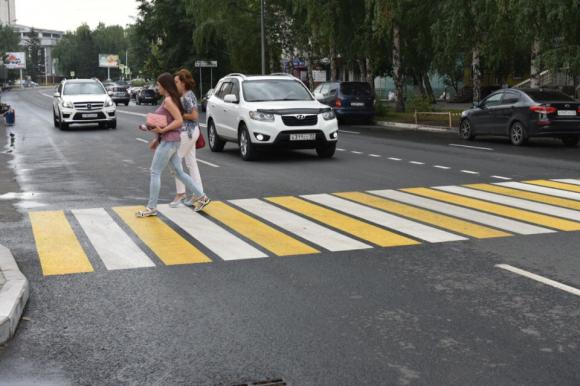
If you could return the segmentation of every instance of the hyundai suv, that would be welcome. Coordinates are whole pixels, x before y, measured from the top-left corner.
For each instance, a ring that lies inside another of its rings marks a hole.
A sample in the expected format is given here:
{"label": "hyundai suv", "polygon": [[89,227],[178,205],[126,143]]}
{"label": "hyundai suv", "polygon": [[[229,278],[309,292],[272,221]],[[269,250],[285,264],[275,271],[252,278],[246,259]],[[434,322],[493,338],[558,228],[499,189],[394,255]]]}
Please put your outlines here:
{"label": "hyundai suv", "polygon": [[331,158],[335,153],[338,135],[338,125],[333,109],[316,101],[312,94],[301,81],[288,74],[261,76],[248,76],[241,74],[230,74],[219,81],[207,104],[207,123],[209,147],[214,152],[222,151],[227,141],[238,143],[242,160],[256,159],[258,149],[269,147],[280,147],[298,149],[316,149],[317,154],[323,158]]}
{"label": "hyundai suv", "polygon": [[101,127],[116,128],[116,106],[100,81],[92,79],[76,79],[72,80],[66,80],[61,83],[54,94],[53,101],[53,114],[54,126],[64,130],[68,129],[71,124],[96,123]]}

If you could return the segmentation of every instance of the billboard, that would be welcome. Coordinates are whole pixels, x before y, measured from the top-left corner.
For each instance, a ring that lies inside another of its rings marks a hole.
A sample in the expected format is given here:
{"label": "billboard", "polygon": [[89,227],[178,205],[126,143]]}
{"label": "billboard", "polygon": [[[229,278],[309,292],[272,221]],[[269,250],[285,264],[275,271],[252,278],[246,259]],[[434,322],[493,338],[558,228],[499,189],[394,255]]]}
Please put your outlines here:
{"label": "billboard", "polygon": [[7,52],[5,55],[4,59],[4,63],[7,69],[25,69],[26,67],[26,56],[24,52]]}
{"label": "billboard", "polygon": [[111,54],[99,54],[99,67],[110,68],[118,68],[119,66],[119,55]]}

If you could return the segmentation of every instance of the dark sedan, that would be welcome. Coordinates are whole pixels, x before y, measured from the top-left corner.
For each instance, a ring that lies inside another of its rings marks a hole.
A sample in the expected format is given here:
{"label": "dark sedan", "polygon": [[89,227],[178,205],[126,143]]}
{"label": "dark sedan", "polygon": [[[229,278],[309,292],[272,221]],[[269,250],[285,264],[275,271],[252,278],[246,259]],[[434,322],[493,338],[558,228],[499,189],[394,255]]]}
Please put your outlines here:
{"label": "dark sedan", "polygon": [[361,120],[370,123],[373,119],[375,114],[374,109],[374,99],[370,84],[363,82],[327,82],[319,85],[313,92],[316,99],[320,102],[334,108],[338,120],[353,119]]}
{"label": "dark sedan", "polygon": [[568,96],[558,91],[539,89],[502,89],[491,94],[471,109],[463,111],[459,131],[460,136],[466,140],[471,140],[480,135],[507,136],[513,145],[519,146],[525,144],[530,137],[549,137],[560,138],[566,146],[576,146],[580,138],[580,103]]}

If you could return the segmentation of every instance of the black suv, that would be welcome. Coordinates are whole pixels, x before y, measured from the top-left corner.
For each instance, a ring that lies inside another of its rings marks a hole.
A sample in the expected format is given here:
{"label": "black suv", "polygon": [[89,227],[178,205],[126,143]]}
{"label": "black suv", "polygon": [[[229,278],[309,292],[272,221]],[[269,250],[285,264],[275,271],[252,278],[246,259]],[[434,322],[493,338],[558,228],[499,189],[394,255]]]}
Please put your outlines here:
{"label": "black suv", "polygon": [[373,120],[375,114],[374,107],[374,96],[372,92],[370,84],[363,82],[326,82],[317,86],[313,92],[316,99],[320,102],[334,108],[336,115],[339,120],[344,120],[348,118],[362,120],[369,123]]}
{"label": "black suv", "polygon": [[128,91],[128,86],[118,85],[107,86],[107,91],[112,92],[112,96],[110,93],[111,98],[115,104],[124,104],[128,107],[130,100],[130,95]]}
{"label": "black suv", "polygon": [[157,104],[158,96],[155,90],[153,89],[141,89],[137,94],[135,98],[136,98],[136,103],[137,105],[141,105],[143,103],[148,103],[152,105]]}

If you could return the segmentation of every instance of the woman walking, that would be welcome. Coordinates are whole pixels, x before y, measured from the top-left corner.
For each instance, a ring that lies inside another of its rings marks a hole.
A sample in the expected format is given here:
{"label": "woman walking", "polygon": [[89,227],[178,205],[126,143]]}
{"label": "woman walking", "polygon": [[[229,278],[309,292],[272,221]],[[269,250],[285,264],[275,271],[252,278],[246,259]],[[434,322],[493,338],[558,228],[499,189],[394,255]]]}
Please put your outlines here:
{"label": "woman walking", "polygon": [[[180,146],[177,153],[180,158],[184,159],[192,179],[199,191],[203,191],[203,186],[196,158],[196,142],[201,134],[198,122],[197,100],[192,90],[195,86],[195,82],[190,72],[186,69],[182,69],[174,75],[175,84],[178,91],[181,96],[181,100],[184,111],[183,117],[184,123],[181,133],[181,139]],[[182,202],[188,206],[194,206],[201,210],[210,202],[209,198],[205,195],[201,197],[192,196],[191,200],[185,200],[186,196],[186,186],[176,177],[176,196],[169,206],[176,207]]]}
{"label": "woman walking", "polygon": [[[167,119],[167,125],[164,127],[155,127],[151,131],[159,135],[156,145],[155,152],[151,166],[150,192],[148,204],[146,209],[135,213],[139,217],[157,216],[157,206],[161,182],[161,173],[170,162],[176,173],[176,177],[191,191],[200,198],[206,195],[197,188],[190,176],[183,171],[181,160],[176,153],[179,148],[181,129],[183,125],[183,108],[181,103],[179,94],[176,88],[173,77],[170,73],[164,73],[157,78],[157,85],[159,92],[164,98],[162,105],[156,110],[156,114],[165,115]],[[201,209],[195,207],[196,211]]]}

